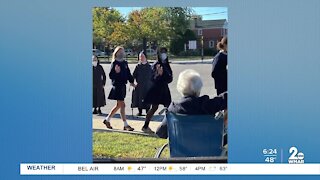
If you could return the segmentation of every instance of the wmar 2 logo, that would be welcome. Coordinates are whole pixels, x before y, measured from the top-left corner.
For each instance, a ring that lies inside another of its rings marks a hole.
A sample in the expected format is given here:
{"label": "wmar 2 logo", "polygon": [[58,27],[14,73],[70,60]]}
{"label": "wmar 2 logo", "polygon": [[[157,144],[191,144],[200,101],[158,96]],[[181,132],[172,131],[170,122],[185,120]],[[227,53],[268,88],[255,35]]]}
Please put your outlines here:
{"label": "wmar 2 logo", "polygon": [[291,147],[289,150],[290,155],[291,154],[288,160],[288,163],[291,164],[303,164],[304,162],[304,153],[297,151],[299,150],[295,147]]}

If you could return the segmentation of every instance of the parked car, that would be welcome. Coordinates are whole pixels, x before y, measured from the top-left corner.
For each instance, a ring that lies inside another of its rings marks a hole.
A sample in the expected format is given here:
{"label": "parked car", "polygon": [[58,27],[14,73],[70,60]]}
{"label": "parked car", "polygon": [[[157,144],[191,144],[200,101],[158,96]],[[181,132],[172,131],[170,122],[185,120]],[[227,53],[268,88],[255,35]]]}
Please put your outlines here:
{"label": "parked car", "polygon": [[100,56],[105,56],[105,52],[102,51],[98,49],[92,49],[93,55]]}
{"label": "parked car", "polygon": [[133,56],[137,54],[131,49],[125,49],[126,56]]}
{"label": "parked car", "polygon": [[147,49],[147,56],[156,56],[157,54],[156,50],[152,49]]}

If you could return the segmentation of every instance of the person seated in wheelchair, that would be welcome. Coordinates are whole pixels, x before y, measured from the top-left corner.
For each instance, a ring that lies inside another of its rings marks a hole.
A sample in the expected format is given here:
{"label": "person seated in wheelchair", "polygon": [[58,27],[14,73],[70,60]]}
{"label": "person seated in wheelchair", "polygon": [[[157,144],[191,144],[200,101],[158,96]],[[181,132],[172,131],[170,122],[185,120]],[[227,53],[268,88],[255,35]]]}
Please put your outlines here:
{"label": "person seated in wheelchair", "polygon": [[[222,110],[227,110],[227,92],[221,93],[220,95],[210,99],[208,95],[200,96],[201,89],[203,85],[201,78],[199,73],[191,69],[187,69],[179,74],[177,85],[177,91],[183,96],[180,100],[171,103],[167,110],[169,112],[180,114],[197,115],[214,114]],[[168,138],[167,127],[167,121],[165,117],[159,126],[156,131],[156,135],[161,138]]]}

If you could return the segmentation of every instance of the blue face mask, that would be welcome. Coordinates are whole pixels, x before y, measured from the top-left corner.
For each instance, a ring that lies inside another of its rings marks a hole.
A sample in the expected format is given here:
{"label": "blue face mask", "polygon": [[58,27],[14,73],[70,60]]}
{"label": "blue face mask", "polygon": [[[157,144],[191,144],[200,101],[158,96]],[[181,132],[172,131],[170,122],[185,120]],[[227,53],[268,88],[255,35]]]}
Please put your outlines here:
{"label": "blue face mask", "polygon": [[161,59],[163,63],[167,58],[167,54],[165,53],[161,53]]}

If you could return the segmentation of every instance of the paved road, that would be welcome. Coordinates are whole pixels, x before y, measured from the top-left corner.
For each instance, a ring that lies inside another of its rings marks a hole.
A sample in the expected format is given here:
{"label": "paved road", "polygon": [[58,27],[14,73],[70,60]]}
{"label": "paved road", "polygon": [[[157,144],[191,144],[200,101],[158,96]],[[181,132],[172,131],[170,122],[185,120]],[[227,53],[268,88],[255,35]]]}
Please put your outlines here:
{"label": "paved road", "polygon": [[[171,65],[173,72],[173,82],[169,84],[169,87],[171,92],[172,100],[179,100],[182,96],[177,92],[176,87],[177,80],[179,73],[186,69],[193,69],[197,71],[201,74],[204,86],[203,87],[201,94],[204,95],[210,95],[208,96],[213,97],[216,95],[216,91],[214,87],[214,81],[211,77],[211,64],[204,64],[198,63],[200,64],[171,64]],[[132,88],[131,86],[129,91],[129,83],[127,86],[127,95],[125,100],[126,106],[126,112],[127,116],[132,114],[130,106],[131,102]],[[110,67],[110,64],[102,64],[107,76],[107,82],[105,88],[106,98],[107,98],[111,88],[111,81],[108,76],[109,71]],[[102,112],[106,114],[108,114],[116,102],[115,101],[106,99],[107,105],[102,108]],[[136,65],[134,64],[129,64],[130,69],[132,73]],[[137,109],[133,109],[133,114],[137,114]],[[157,120],[162,117],[156,118],[158,117],[154,118]],[[163,109],[161,105],[159,109]]]}

